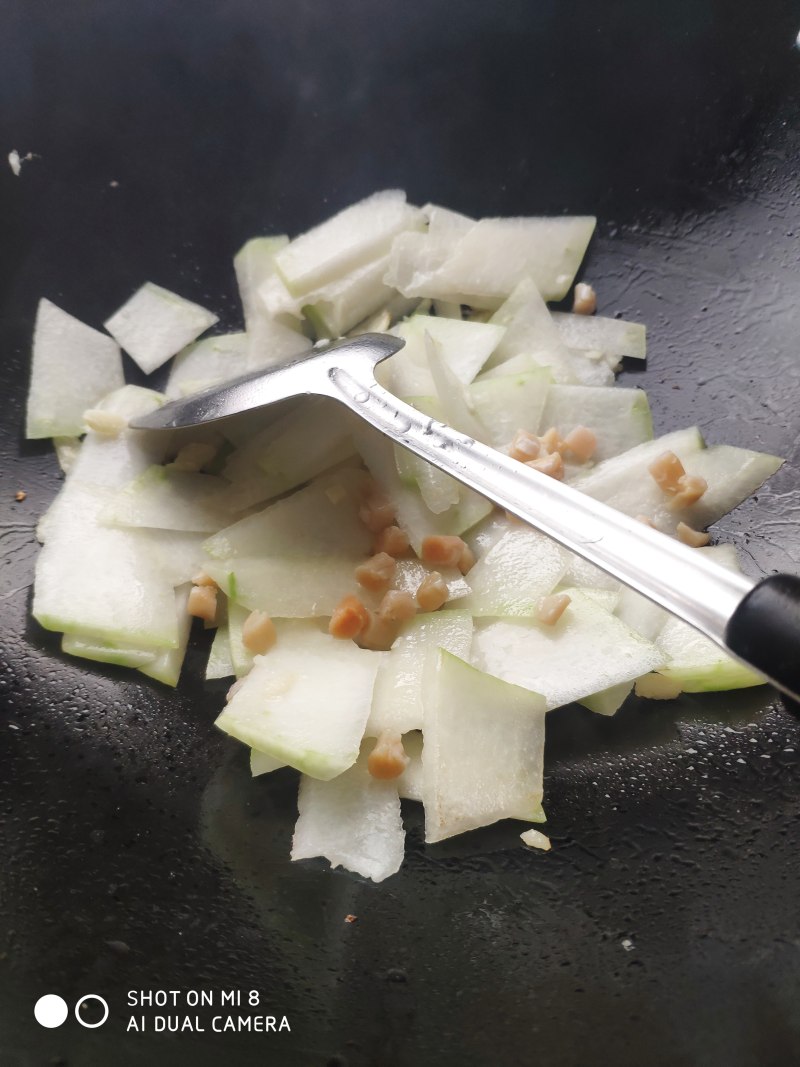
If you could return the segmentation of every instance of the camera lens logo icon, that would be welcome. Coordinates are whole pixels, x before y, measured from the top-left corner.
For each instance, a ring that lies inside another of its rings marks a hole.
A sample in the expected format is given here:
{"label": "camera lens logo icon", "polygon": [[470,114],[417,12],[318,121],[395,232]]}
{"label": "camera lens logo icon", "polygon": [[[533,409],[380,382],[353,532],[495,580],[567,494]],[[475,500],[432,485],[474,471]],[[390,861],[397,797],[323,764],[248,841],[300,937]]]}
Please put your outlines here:
{"label": "camera lens logo icon", "polygon": [[[80,1025],[86,1028],[93,1029],[103,1025],[107,1020],[109,1013],[108,1003],[101,996],[94,994],[88,994],[81,997],[74,1006],[74,1017]],[[65,1022],[69,1013],[69,1007],[63,998],[54,994],[47,994],[38,999],[34,1007],[34,1017],[39,1024],[46,1028],[57,1028]],[[84,1005],[91,1005],[94,1001],[103,1015],[97,1020],[91,1022],[82,1017],[81,1010]]]}

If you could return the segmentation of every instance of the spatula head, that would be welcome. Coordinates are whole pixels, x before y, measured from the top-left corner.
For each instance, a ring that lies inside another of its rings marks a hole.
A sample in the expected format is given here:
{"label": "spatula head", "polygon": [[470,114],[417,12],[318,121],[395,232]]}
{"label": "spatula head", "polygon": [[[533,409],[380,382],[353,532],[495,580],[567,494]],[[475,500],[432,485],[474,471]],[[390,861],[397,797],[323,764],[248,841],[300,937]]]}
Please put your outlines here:
{"label": "spatula head", "polygon": [[152,413],[132,420],[129,425],[136,429],[175,429],[206,424],[246,411],[266,406],[291,397],[310,394],[327,394],[329,371],[335,367],[345,367],[357,360],[372,366],[398,351],[405,343],[401,338],[383,334],[364,334],[354,338],[337,341],[315,349],[308,355],[247,374],[201,392],[166,404]]}

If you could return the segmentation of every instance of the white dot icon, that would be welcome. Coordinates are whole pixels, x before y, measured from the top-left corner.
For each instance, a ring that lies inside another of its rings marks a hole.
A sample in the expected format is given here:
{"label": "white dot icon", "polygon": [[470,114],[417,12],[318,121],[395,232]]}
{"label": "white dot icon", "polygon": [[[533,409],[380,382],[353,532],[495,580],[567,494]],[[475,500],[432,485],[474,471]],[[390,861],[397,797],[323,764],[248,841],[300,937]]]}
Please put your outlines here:
{"label": "white dot icon", "polygon": [[54,994],[47,994],[38,999],[34,1007],[34,1015],[37,1022],[45,1028],[55,1028],[61,1026],[67,1018],[68,1012],[68,1005],[62,997]]}

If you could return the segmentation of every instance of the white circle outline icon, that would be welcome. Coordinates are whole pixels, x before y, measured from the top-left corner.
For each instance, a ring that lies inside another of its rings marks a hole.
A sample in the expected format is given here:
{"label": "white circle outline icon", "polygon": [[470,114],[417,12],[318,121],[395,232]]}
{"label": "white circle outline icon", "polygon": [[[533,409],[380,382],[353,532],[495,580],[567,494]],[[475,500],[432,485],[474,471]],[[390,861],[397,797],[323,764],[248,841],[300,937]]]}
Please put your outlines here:
{"label": "white circle outline icon", "polygon": [[34,1017],[39,1024],[46,1028],[57,1028],[63,1024],[69,1013],[68,1005],[63,998],[55,994],[46,994],[38,999],[34,1007]]}
{"label": "white circle outline icon", "polygon": [[[74,1009],[74,1014],[76,1019],[83,1027],[92,1029],[103,1025],[107,1020],[109,1013],[109,1007],[106,1001],[98,995],[94,994],[88,994],[81,997],[77,1002]],[[100,1021],[92,1023],[87,1022],[80,1017],[80,1007],[87,1001],[97,1001],[103,1006],[104,1014]]]}

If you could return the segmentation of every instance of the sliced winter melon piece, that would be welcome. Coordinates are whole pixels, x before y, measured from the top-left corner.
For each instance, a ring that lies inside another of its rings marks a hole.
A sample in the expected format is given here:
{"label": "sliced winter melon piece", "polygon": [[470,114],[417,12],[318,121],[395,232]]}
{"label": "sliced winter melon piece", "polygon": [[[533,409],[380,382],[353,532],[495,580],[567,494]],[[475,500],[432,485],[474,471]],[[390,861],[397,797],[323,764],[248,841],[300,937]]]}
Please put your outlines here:
{"label": "sliced winter melon piece", "polygon": [[[675,533],[678,523],[682,521],[694,528],[701,529],[715,522],[746,499],[778,469],[783,461],[779,457],[725,445],[716,445],[687,455],[678,448],[673,449],[682,461],[688,474],[704,477],[708,487],[698,502],[679,511],[672,507],[672,498],[661,491],[646,471],[638,488],[631,484],[605,501],[631,514],[643,514],[649,516],[657,528],[667,533]],[[585,484],[591,484],[592,473],[584,480],[575,480],[576,487],[594,494]]]}
{"label": "sliced winter melon piece", "polygon": [[[531,277],[546,300],[560,300],[566,293],[582,260],[595,225],[595,219],[587,217],[556,217],[552,218],[488,218],[480,220],[460,234],[443,233],[438,240],[429,235],[404,257],[405,248],[393,249],[394,266],[386,279],[407,296],[426,296],[484,308],[497,308],[523,278]],[[414,256],[421,252],[423,256],[414,263]],[[416,269],[411,271],[406,270],[411,263]]]}
{"label": "sliced winter melon piece", "polygon": [[286,766],[285,762],[277,759],[255,749],[251,749],[250,760],[250,766],[251,776],[255,777],[281,769]]}
{"label": "sliced winter melon piece", "polygon": [[548,367],[554,380],[568,382],[577,380],[572,366],[573,360],[567,347],[563,342],[545,302],[533,280],[526,277],[520,281],[491,318],[491,323],[504,327],[504,335],[487,364],[487,371],[523,353],[534,360],[536,364]]}
{"label": "sliced winter melon piece", "polygon": [[[121,489],[154,463],[162,461],[166,456],[171,444],[172,434],[125,429],[116,435],[104,435],[90,430],[86,435],[72,467],[69,480],[110,489]],[[99,401],[97,408],[122,416],[126,420],[155,411],[164,401],[161,393],[131,385],[127,385]]]}
{"label": "sliced winter melon piece", "polygon": [[139,667],[140,672],[151,678],[171,687],[177,686],[186,652],[191,627],[192,619],[187,610],[190,585],[186,584],[176,589],[174,593],[177,620],[178,642],[177,647],[160,651],[153,660]]}
{"label": "sliced winter melon piece", "polygon": [[378,366],[376,373],[381,384],[397,396],[416,395],[432,395],[436,392],[434,380],[430,372],[425,345],[425,334],[441,345],[443,359],[458,380],[465,385],[472,381],[504,335],[502,326],[467,322],[418,313],[393,328],[392,332],[407,342],[401,350]]}
{"label": "sliced winter melon piece", "polygon": [[[731,656],[715,643],[684,622],[661,610],[661,622],[655,642],[668,658],[667,663],[656,671],[662,682],[649,676],[637,681],[637,694],[646,697],[662,698],[677,695],[678,691],[697,692],[727,690],[765,684],[765,679],[750,668]],[[712,559],[721,566],[738,573],[741,569],[735,547],[731,545],[717,545],[694,550]],[[665,684],[673,687],[673,691],[664,688]]]}
{"label": "sliced winter melon piece", "polygon": [[418,615],[406,624],[389,652],[384,655],[376,677],[371,713],[365,732],[367,736],[378,737],[386,729],[402,734],[423,728],[423,698],[433,681],[432,673],[435,667],[438,649],[443,648],[463,658],[468,657],[472,638],[473,625],[469,612],[461,610],[444,610]]}
{"label": "sliced winter melon piece", "polygon": [[619,585],[619,600],[614,612],[626,625],[649,641],[655,641],[658,634],[669,617],[669,612],[635,590],[625,585]]}
{"label": "sliced winter melon piece", "polygon": [[609,716],[614,715],[634,689],[634,682],[626,681],[581,699],[579,703],[594,713]]}
{"label": "sliced winter melon piece", "polygon": [[555,382],[575,382],[596,386],[613,384],[613,373],[604,361],[590,358],[588,354],[570,349],[564,342],[553,321],[551,313],[533,281],[529,278],[524,278],[492,317],[490,322],[506,326],[506,334],[488,364],[490,368],[523,354],[534,360],[536,364],[548,367]]}
{"label": "sliced winter melon piece", "polygon": [[356,454],[350,433],[353,417],[344,406],[328,399],[315,400],[303,400],[302,404],[276,419],[270,419],[267,424],[229,457],[224,470],[225,477],[232,481],[231,503],[243,509],[293,489]]}
{"label": "sliced winter melon piece", "polygon": [[421,210],[428,223],[427,234],[433,238],[448,235],[452,237],[457,236],[462,236],[472,228],[476,220],[462,213],[431,203],[426,203]]}
{"label": "sliced winter melon piece", "polygon": [[252,669],[254,655],[245,645],[243,639],[243,626],[250,614],[250,609],[246,608],[235,602],[229,602],[228,609],[228,631],[229,655],[233,673],[238,678],[244,677]]}
{"label": "sliced winter melon piece", "polygon": [[650,518],[660,528],[673,529],[677,520],[665,507],[664,494],[649,473],[648,466],[663,452],[672,451],[680,458],[687,470],[691,472],[696,458],[702,453],[704,442],[697,427],[672,432],[654,440],[645,442],[603,461],[583,475],[576,475],[572,481],[573,487],[633,517],[643,515]]}
{"label": "sliced winter melon piece", "polygon": [[262,557],[255,558],[240,557],[235,559],[206,561],[204,568],[231,600],[249,609],[266,611],[270,616],[285,619],[299,619],[331,616],[336,606],[344,596],[358,591],[354,575],[355,565],[353,559],[296,556],[292,557]]}
{"label": "sliced winter melon piece", "polygon": [[154,560],[160,568],[169,584],[174,587],[190,581],[203,569],[206,557],[202,547],[204,535],[183,531],[156,530],[143,529],[131,531],[139,533],[142,541],[148,545]]}
{"label": "sliced winter melon piece", "polygon": [[302,298],[302,311],[313,324],[317,338],[338,338],[388,303],[395,292],[383,282],[388,263],[388,254],[365,264],[356,270],[320,289],[313,291]]}
{"label": "sliced winter melon piece", "polygon": [[287,361],[301,358],[311,352],[312,344],[303,334],[268,316],[259,317],[248,334],[248,372],[254,371]]}
{"label": "sliced winter melon piece", "polygon": [[273,495],[288,491],[355,454],[351,432],[354,416],[342,405],[324,401],[315,408],[314,415],[306,409],[290,415],[283,423],[279,434],[262,452],[256,462],[267,477],[267,482]]}
{"label": "sliced winter melon piece", "polygon": [[365,472],[355,468],[343,468],[318,479],[310,485],[254,514],[220,530],[204,543],[205,551],[217,560],[239,557],[288,557],[307,559],[329,556],[342,556],[349,560],[359,559],[369,552],[372,536],[360,520],[358,513],[367,479]]}
{"label": "sliced winter melon piece", "polygon": [[299,816],[295,828],[291,856],[293,861],[317,857],[325,857],[334,868],[339,866],[379,883],[399,870],[403,860],[405,835],[402,822],[397,782],[376,780],[368,773],[365,755],[357,764],[332,781],[318,781],[305,776],[301,779],[298,800]]}
{"label": "sliced winter melon piece", "polygon": [[598,603],[577,589],[568,589],[571,603],[555,625],[548,626],[533,620],[503,619],[477,622],[471,657],[476,666],[507,681],[543,694],[549,709],[572,702],[640,676],[640,665],[647,664],[646,670],[658,670],[666,660],[664,653],[633,631]]}
{"label": "sliced winter melon piece", "polygon": [[[668,659],[666,665],[656,670],[658,674],[676,684],[682,691],[691,692],[720,691],[766,684],[765,678],[729,655],[714,642],[678,619],[669,618],[656,639],[657,645]],[[639,695],[647,695],[638,688]]]}
{"label": "sliced winter melon piece", "polygon": [[447,424],[475,440],[482,440],[485,435],[485,429],[477,418],[473,410],[470,397],[466,387],[450,368],[444,357],[441,344],[426,332],[424,339],[427,360],[438,398]]}
{"label": "sliced winter melon piece", "polygon": [[397,780],[398,791],[401,799],[411,800],[421,802],[423,798],[422,789],[422,761],[423,735],[419,730],[403,734],[402,741],[405,753],[409,761],[404,771]]}
{"label": "sliced winter melon piece", "polygon": [[[611,613],[615,612],[618,606],[620,598],[621,586],[614,590],[595,587],[590,587],[580,590],[581,595],[593,601],[607,611]],[[574,587],[570,587],[563,583],[557,591],[566,593],[570,596],[573,591]]]}
{"label": "sliced winter melon piece", "polygon": [[168,398],[175,399],[204,390],[212,386],[247,373],[248,369],[248,335],[241,332],[208,337],[190,345],[179,353],[172,364],[165,393]]}
{"label": "sliced winter melon piece", "polygon": [[246,242],[235,256],[233,262],[244,318],[246,331],[250,332],[258,319],[263,315],[263,306],[257,291],[264,282],[275,275],[275,267],[274,262],[276,254],[288,245],[290,239],[285,235],[252,238]]}
{"label": "sliced winter melon piece", "polygon": [[470,399],[476,415],[485,429],[481,439],[496,448],[508,447],[518,429],[526,429],[535,432],[539,426],[546,403],[551,380],[550,371],[542,366],[531,372],[483,379],[472,383],[469,387]]}
{"label": "sliced winter melon piece", "polygon": [[474,384],[485,382],[496,378],[542,371],[548,371],[548,375],[551,381],[553,376],[549,374],[548,368],[541,367],[532,356],[525,352],[520,352],[503,362],[484,368],[476,378]]}
{"label": "sliced winter melon piece", "polygon": [[552,312],[552,316],[565,344],[572,349],[597,351],[610,358],[612,366],[616,364],[619,357],[624,357],[642,359],[646,358],[646,325],[605,317],[556,312]]}
{"label": "sliced winter melon piece", "polygon": [[202,333],[219,320],[215,314],[188,300],[148,281],[104,323],[105,328],[145,373],[151,373],[197,338]]}
{"label": "sliced winter melon piece", "polygon": [[27,438],[38,438],[81,435],[84,431],[83,414],[86,409],[94,407],[101,398],[124,385],[121,354],[118,346],[112,339],[87,326],[46,299],[41,299],[38,306],[34,331],[31,379],[27,402],[25,434]]}
{"label": "sliced winter melon piece", "polygon": [[211,680],[232,677],[235,673],[230,648],[228,624],[226,620],[216,628],[205,671],[205,680]]}
{"label": "sliced winter melon piece", "polygon": [[422,755],[426,840],[430,843],[507,818],[535,821],[541,819],[545,705],[543,696],[483,673],[449,652],[440,650],[432,684],[425,701],[424,745]]}
{"label": "sliced winter melon piece", "polygon": [[46,542],[37,560],[32,614],[45,628],[78,634],[122,647],[132,644],[136,647],[161,649],[178,647],[179,640],[173,590],[147,537],[134,530],[105,528],[99,525],[99,515],[108,502],[107,491],[70,480],[64,488],[56,514],[49,518]]}
{"label": "sliced winter melon piece", "polygon": [[158,654],[156,650],[118,647],[112,644],[84,637],[77,633],[63,635],[61,645],[62,651],[68,655],[123,667],[139,668],[153,661]]}
{"label": "sliced winter melon piece", "polygon": [[293,240],[275,256],[275,265],[286,286],[294,296],[302,296],[389,252],[393,238],[401,231],[421,227],[425,220],[420,210],[407,204],[405,194],[399,190],[387,190],[375,194],[345,209]]}
{"label": "sliced winter melon piece", "polygon": [[80,438],[76,436],[54,436],[53,443],[60,469],[64,474],[68,474],[76,462],[82,443]]}
{"label": "sliced winter melon piece", "polygon": [[707,481],[708,488],[698,502],[675,516],[696,528],[705,528],[718,520],[749,497],[780,468],[784,461],[777,456],[727,445],[715,445],[709,447],[692,459],[689,473],[699,475]]}
{"label": "sliced winter melon piece", "polygon": [[653,438],[652,419],[647,394],[641,389],[595,387],[579,385],[553,385],[547,393],[538,428],[541,433],[554,425],[564,437],[576,426],[583,425],[594,431],[597,439],[597,445],[593,458],[596,463],[617,455]]}
{"label": "sliced winter melon piece", "polygon": [[230,520],[231,512],[228,502],[228,484],[214,475],[176,470],[170,466],[155,465],[150,467],[124,488],[116,493],[99,517],[104,525],[206,533],[217,531]]}
{"label": "sliced winter melon piece", "polygon": [[553,590],[562,578],[566,569],[566,555],[553,540],[527,526],[517,525],[509,529],[470,570],[467,579],[471,593],[453,606],[465,609],[476,617],[530,616],[535,614],[539,600]]}
{"label": "sliced winter melon piece", "polygon": [[287,626],[279,623],[277,643],[265,656],[256,656],[253,667],[216,721],[220,729],[262,752],[282,760],[314,778],[329,780],[346,771],[357,759],[361,740],[370,711],[373,686],[381,654],[361,649],[352,642],[338,640],[320,631],[314,624]]}
{"label": "sliced winter melon piece", "polygon": [[600,568],[574,553],[564,550],[567,560],[567,567],[563,580],[564,584],[576,587],[615,590],[619,590],[620,584],[618,580]]}

